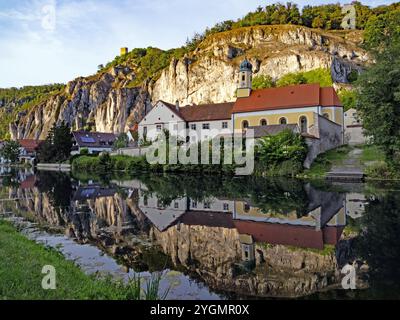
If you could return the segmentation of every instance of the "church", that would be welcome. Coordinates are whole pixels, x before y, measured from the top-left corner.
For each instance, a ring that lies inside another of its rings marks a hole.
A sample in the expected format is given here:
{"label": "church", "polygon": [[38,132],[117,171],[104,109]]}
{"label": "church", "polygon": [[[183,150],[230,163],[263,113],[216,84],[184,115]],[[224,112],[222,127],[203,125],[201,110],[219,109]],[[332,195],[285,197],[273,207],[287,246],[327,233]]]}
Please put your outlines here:
{"label": "church", "polygon": [[162,101],[158,101],[153,108],[138,125],[139,139],[154,141],[165,128],[172,135],[178,136],[183,142],[192,143],[208,140],[220,135],[239,134],[248,129],[254,129],[255,139],[271,134],[275,134],[288,129],[302,134],[306,139],[312,154],[311,161],[320,153],[339,146],[343,143],[344,134],[343,129],[344,117],[343,106],[334,88],[330,87],[322,87],[318,84],[303,84],[284,87],[253,90],[252,86],[253,72],[253,66],[246,58],[240,65],[238,86],[236,94],[236,101],[223,103],[185,106],[180,106],[178,102],[174,104]]}

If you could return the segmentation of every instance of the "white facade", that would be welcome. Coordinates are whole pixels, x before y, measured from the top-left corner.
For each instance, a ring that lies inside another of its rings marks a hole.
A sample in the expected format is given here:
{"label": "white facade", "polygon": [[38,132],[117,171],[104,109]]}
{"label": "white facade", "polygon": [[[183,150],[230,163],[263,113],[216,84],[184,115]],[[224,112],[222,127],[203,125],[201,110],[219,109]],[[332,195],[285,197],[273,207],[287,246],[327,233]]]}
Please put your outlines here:
{"label": "white facade", "polygon": [[172,106],[166,106],[162,101],[158,101],[154,107],[139,124],[139,139],[143,141],[145,136],[147,141],[154,141],[162,133],[164,129],[167,129],[171,135],[178,136],[180,140],[192,143],[195,143],[211,139],[218,135],[229,134],[233,132],[233,123],[231,118],[221,120],[199,121],[185,121],[179,114],[178,108],[175,113]]}
{"label": "white facade", "polygon": [[176,112],[173,111],[160,100],[149,113],[145,117],[139,124],[139,139],[144,139],[146,136],[146,140],[150,141],[154,141],[163,131],[165,129],[169,130],[171,135],[177,135],[181,137],[185,142],[186,138],[186,122],[178,115],[178,111]]}
{"label": "white facade", "polygon": [[205,121],[193,122],[188,122],[188,130],[187,134],[190,138],[190,143],[195,143],[196,136],[199,140],[196,141],[203,141],[211,139],[219,135],[231,134],[233,131],[233,124],[232,119],[228,119],[224,120]]}
{"label": "white facade", "polygon": [[196,211],[217,212],[221,212],[232,213],[234,209],[234,201],[230,200],[224,200],[213,197],[205,201],[197,202],[197,201],[190,199],[189,208],[190,211]]}
{"label": "white facade", "polygon": [[356,109],[352,108],[345,112],[344,114],[345,142],[351,145],[354,145],[363,144],[367,142],[367,138],[365,136],[363,132],[362,122],[358,114]]}
{"label": "white facade", "polygon": [[171,204],[167,206],[163,206],[157,197],[152,195],[146,195],[144,191],[140,191],[139,206],[140,209],[147,218],[161,231],[165,230],[187,211],[187,198],[185,197],[178,199],[173,200]]}

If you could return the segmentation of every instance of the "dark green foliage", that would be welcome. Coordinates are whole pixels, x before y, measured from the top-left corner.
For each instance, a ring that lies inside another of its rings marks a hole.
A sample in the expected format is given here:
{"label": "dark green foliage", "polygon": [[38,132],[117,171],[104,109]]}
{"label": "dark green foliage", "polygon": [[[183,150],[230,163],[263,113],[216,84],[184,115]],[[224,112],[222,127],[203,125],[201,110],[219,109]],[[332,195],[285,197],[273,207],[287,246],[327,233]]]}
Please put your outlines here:
{"label": "dark green foliage", "polygon": [[379,51],[386,47],[390,46],[394,43],[398,43],[400,39],[400,31],[398,26],[400,25],[400,6],[395,10],[386,12],[385,14],[380,15],[371,17],[366,25],[364,35],[364,44],[367,49],[374,51]]}
{"label": "dark green foliage", "polygon": [[128,146],[129,140],[129,139],[126,133],[121,133],[115,141],[113,147],[114,151],[115,150],[123,148],[126,148]]}
{"label": "dark green foliage", "polygon": [[37,175],[37,179],[36,186],[42,193],[46,193],[49,198],[51,205],[55,208],[59,210],[64,209],[69,207],[73,192],[72,187],[71,180],[69,176],[58,172],[48,172],[38,171]]}
{"label": "dark green foliage", "polygon": [[399,206],[400,200],[400,193],[397,191],[393,191],[371,198],[365,209],[365,214],[361,220],[362,228],[364,231],[357,240],[356,244],[359,252],[370,268],[369,274],[371,277],[370,282],[374,285],[371,287],[382,287],[381,292],[385,291],[396,292],[398,297],[400,278],[399,274],[400,266],[400,241],[399,237],[400,223],[400,210]]}
{"label": "dark green foliage", "polygon": [[303,167],[303,163],[306,157],[308,149],[303,137],[299,134],[294,133],[288,129],[274,136],[267,136],[261,139],[260,140],[256,148],[256,153],[257,173],[261,174],[285,176],[294,176],[302,171]]}
{"label": "dark green foliage", "polygon": [[344,111],[346,111],[352,108],[355,108],[356,106],[356,92],[352,90],[349,90],[343,89],[337,93],[344,107]]}
{"label": "dark green foliage", "polygon": [[333,83],[330,70],[327,69],[320,68],[306,72],[289,73],[285,75],[277,81],[276,86],[281,87],[291,85],[304,84],[308,84],[319,83],[323,87],[332,86]]}
{"label": "dark green foliage", "polygon": [[29,108],[42,102],[52,94],[59,92],[64,88],[64,84],[53,84],[55,85],[35,86],[29,86],[18,88],[0,89],[0,139],[9,138],[9,125],[15,118],[18,113],[28,110]]}
{"label": "dark green foliage", "polygon": [[133,65],[136,71],[135,73],[137,77],[129,84],[130,87],[139,86],[145,81],[156,80],[159,75],[160,71],[168,66],[172,58],[176,56],[176,50],[174,49],[166,51],[157,48],[149,47],[147,48],[137,48],[122,56],[118,56],[111,62],[106,65],[105,69],[109,69],[110,67],[114,67],[120,65]]}
{"label": "dark green foliage", "polygon": [[14,141],[7,141],[4,145],[2,149],[0,149],[0,156],[9,161],[12,163],[13,163],[17,162],[19,157],[20,151],[20,146],[18,142]]}
{"label": "dark green foliage", "polygon": [[54,125],[50,131],[45,141],[41,146],[38,152],[38,158],[40,162],[48,163],[55,162],[63,162],[69,159],[70,157],[72,146],[73,145],[70,127],[63,122],[58,126]]}
{"label": "dark green foliage", "polygon": [[261,75],[259,76],[255,76],[253,79],[253,84],[252,82],[253,88],[254,89],[259,89],[270,88],[275,87],[275,83],[271,77],[269,76]]}
{"label": "dark green foliage", "polygon": [[362,74],[357,82],[357,109],[363,122],[363,126],[367,135],[371,136],[374,143],[381,147],[386,156],[386,159],[393,167],[400,168],[400,110],[399,106],[400,102],[400,42],[393,42],[391,45],[380,52],[376,53],[376,64],[371,66],[367,71]]}

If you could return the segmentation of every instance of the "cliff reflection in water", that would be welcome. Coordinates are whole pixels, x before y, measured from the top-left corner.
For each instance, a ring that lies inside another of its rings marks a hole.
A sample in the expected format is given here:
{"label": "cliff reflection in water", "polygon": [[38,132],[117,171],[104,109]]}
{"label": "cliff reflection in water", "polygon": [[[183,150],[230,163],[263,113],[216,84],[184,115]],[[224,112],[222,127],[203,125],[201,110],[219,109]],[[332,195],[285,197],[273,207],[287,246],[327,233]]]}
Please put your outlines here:
{"label": "cliff reflection in water", "polygon": [[[155,271],[167,268],[181,271],[204,283],[212,290],[234,296],[304,296],[340,283],[340,262],[334,249],[340,242],[346,223],[346,194],[332,191],[324,191],[295,180],[237,179],[226,180],[172,176],[163,177],[145,176],[137,179],[104,185],[90,181],[82,183],[62,174],[40,173],[35,176],[29,176],[18,186],[8,186],[8,197],[22,199],[10,204],[2,204],[3,210],[33,217],[37,221],[51,226],[84,243],[93,243],[106,252],[116,257],[128,267],[140,271],[146,270]],[[346,261],[351,254],[351,249],[340,253],[341,260]]]}

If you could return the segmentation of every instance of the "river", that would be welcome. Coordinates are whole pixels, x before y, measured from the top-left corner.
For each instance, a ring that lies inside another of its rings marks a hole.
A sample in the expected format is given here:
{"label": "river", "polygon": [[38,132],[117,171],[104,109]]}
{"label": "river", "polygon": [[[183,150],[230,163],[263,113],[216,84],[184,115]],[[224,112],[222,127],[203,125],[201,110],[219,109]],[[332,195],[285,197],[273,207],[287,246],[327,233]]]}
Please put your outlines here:
{"label": "river", "polygon": [[[28,236],[36,241],[58,249],[68,259],[73,260],[87,273],[106,273],[126,279],[137,273],[146,278],[155,273],[162,273],[161,290],[169,288],[168,299],[298,298],[319,299],[399,298],[400,242],[400,186],[396,184],[335,184],[318,181],[310,182],[292,179],[273,179],[242,177],[228,178],[196,176],[152,175],[111,177],[107,176],[93,177],[82,174],[74,177],[67,173],[16,171],[2,169],[0,180],[0,215],[15,224]],[[354,270],[356,290],[347,289],[342,283],[346,264]]]}

